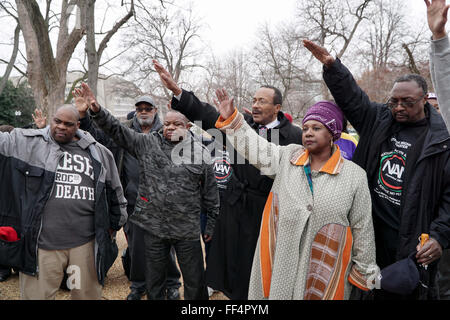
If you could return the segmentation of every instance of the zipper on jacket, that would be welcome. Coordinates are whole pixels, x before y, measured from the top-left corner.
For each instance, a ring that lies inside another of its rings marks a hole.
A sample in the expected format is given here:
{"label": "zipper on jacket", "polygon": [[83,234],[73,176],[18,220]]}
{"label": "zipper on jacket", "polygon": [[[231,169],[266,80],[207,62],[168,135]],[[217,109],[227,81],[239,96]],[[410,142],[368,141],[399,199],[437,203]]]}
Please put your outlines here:
{"label": "zipper on jacket", "polygon": [[[96,252],[95,248],[97,240],[95,235],[94,237],[94,265],[96,268],[97,275],[99,280],[102,281],[104,280],[102,276],[101,271],[102,256],[101,255],[97,262],[97,257],[99,250]],[[105,169],[104,168],[102,163],[96,159],[91,155],[92,156],[92,160],[90,161],[95,161],[99,162],[100,166],[100,170],[99,175],[97,178],[95,189],[95,197],[98,197],[98,187],[100,178]],[[97,203],[97,199],[94,203],[94,230],[96,234],[95,220],[95,216],[97,209],[96,210]],[[105,175],[105,189],[106,187],[106,173]],[[105,202],[107,202],[106,195],[105,197]]]}
{"label": "zipper on jacket", "polygon": [[[38,253],[38,249],[39,237],[42,229],[43,221],[42,217],[42,213],[41,211],[40,224],[40,225],[36,241],[36,247],[35,251],[36,255],[36,275],[40,274],[39,273]],[[55,182],[56,178],[56,174],[58,166],[60,161],[64,155],[64,152],[63,154],[59,156],[55,170],[55,178],[53,182],[52,187],[48,196],[45,203],[46,204],[51,196],[54,189]]]}

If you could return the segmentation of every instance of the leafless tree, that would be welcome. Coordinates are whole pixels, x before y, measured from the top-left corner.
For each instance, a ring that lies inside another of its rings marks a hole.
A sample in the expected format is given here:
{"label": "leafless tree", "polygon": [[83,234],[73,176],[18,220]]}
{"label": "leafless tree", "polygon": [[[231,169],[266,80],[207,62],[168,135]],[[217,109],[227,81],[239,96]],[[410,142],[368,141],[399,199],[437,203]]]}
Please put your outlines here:
{"label": "leafless tree", "polygon": [[163,8],[156,6],[150,6],[141,0],[135,1],[136,11],[136,19],[133,23],[133,27],[126,36],[125,42],[133,45],[130,51],[129,60],[131,63],[130,70],[136,74],[136,81],[141,84],[145,81],[151,85],[149,89],[153,95],[159,96],[155,91],[158,87],[163,90],[162,95],[159,95],[160,98],[170,99],[171,95],[166,89],[162,87],[153,68],[152,59],[155,59],[164,65],[176,81],[181,85],[183,85],[181,74],[196,67],[202,67],[195,61],[203,51],[199,35],[202,25],[200,21],[193,12],[192,8],[184,9],[178,9],[170,4]]}
{"label": "leafless tree", "polygon": [[299,17],[310,39],[317,42],[321,45],[331,45],[336,53],[336,57],[341,58],[344,54],[357,33],[358,28],[363,21],[367,18],[368,8],[374,0],[335,0],[331,1],[325,0],[301,0],[299,3]]}
{"label": "leafless tree", "polygon": [[[122,0],[122,6],[128,6],[128,9],[125,15],[115,23],[111,29],[104,33],[104,36],[101,40],[97,49],[96,45],[95,14],[95,0],[86,0],[87,9],[85,26],[86,24],[86,47],[85,47],[88,63],[88,84],[95,94],[97,90],[97,83],[100,64],[103,53],[107,47],[108,43],[111,39],[123,25],[125,25],[134,14],[134,0],[132,0],[126,5]],[[118,53],[120,54],[124,52],[123,51]]]}
{"label": "leafless tree", "polygon": [[420,73],[427,78],[428,76],[427,65],[428,40],[425,35],[425,25],[421,26],[413,25],[409,24],[410,19],[404,9],[408,2],[407,0],[374,0],[374,5],[371,11],[369,22],[366,26],[362,41],[361,51],[357,52],[359,59],[359,65],[364,66],[360,80],[361,84],[367,91],[370,97],[378,101],[385,99],[392,86],[393,82],[397,76],[407,73]]}
{"label": "leafless tree", "polygon": [[[331,1],[325,0],[300,0],[298,8],[298,25],[302,27],[303,33],[310,39],[336,53],[336,57],[341,58],[347,53],[351,42],[358,36],[357,32],[361,25],[368,17],[368,9],[374,0],[335,0]],[[329,91],[323,83],[322,88],[322,96],[326,99],[330,99]]]}
{"label": "leafless tree", "polygon": [[3,11],[16,22],[16,26],[14,31],[13,44],[13,48],[10,59],[7,61],[2,61],[7,64],[5,71],[0,81],[0,96],[3,91],[13,68],[14,68],[17,57],[19,51],[20,31],[20,27],[19,22],[16,11],[13,5],[8,1],[0,1],[0,12]]}
{"label": "leafless tree", "polygon": [[195,85],[195,92],[206,101],[212,104],[215,97],[215,90],[219,88],[226,88],[230,95],[234,97],[236,106],[241,110],[245,107],[249,108],[251,105],[252,97],[257,85],[252,76],[254,70],[250,62],[250,54],[243,49],[239,49],[231,52],[219,58],[213,55],[209,61],[205,65],[205,75],[201,77],[202,81]]}
{"label": "leafless tree", "polygon": [[[50,38],[51,20],[52,13],[51,8],[51,0],[46,0],[45,15],[42,15],[39,5],[35,0],[16,0],[18,16],[26,47],[27,63],[27,70],[28,82],[32,89],[37,105],[44,110],[47,115],[52,115],[58,105],[62,104],[64,100],[67,68],[71,57],[76,47],[83,36],[84,30],[80,25],[76,25],[69,33],[69,19],[76,1],[72,0],[62,0],[59,14],[58,35],[56,46],[56,55],[53,54],[53,46]],[[84,16],[85,12],[80,4],[80,16]]]}
{"label": "leafless tree", "polygon": [[323,82],[315,78],[313,71],[310,66],[307,53],[300,39],[305,36],[300,34],[297,30],[295,22],[281,24],[272,30],[267,23],[260,27],[258,34],[261,40],[253,49],[252,61],[256,70],[255,75],[256,81],[262,85],[266,84],[275,86],[281,90],[283,97],[283,109],[297,117],[301,115],[306,107],[312,102],[308,96],[312,89]]}

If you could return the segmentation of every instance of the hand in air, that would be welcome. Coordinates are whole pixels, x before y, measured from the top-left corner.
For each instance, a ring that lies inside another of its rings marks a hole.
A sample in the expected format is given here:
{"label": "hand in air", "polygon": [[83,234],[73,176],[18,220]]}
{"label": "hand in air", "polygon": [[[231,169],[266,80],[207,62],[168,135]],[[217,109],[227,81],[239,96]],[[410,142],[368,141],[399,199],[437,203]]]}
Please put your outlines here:
{"label": "hand in air", "polygon": [[214,100],[214,102],[219,112],[223,119],[227,119],[233,114],[235,110],[234,103],[234,98],[230,98],[227,93],[225,89],[217,89],[216,92],[216,96],[218,100]]}

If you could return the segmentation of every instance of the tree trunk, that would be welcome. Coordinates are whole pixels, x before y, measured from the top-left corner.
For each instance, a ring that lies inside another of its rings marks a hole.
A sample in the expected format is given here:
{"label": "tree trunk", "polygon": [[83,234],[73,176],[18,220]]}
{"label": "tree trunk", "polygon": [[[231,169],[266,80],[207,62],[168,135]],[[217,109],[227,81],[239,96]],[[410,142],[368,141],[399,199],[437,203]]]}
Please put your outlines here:
{"label": "tree trunk", "polygon": [[54,114],[57,108],[64,103],[64,99],[67,69],[69,61],[77,45],[83,36],[83,29],[74,29],[69,35],[67,25],[69,13],[67,0],[62,0],[60,23],[56,57],[53,56],[53,52],[48,30],[48,26],[40,11],[39,6],[35,0],[16,0],[19,20],[25,42],[28,64],[27,68],[28,80],[33,92],[36,101],[36,105],[43,110],[44,114],[49,118]]}
{"label": "tree trunk", "polygon": [[94,17],[95,5],[95,0],[87,0],[86,3],[86,51],[88,63],[88,84],[95,96],[97,93],[97,87],[99,67],[99,59],[96,47],[95,36],[95,21]]}
{"label": "tree trunk", "polygon": [[18,53],[19,45],[20,27],[19,22],[15,29],[14,38],[14,42],[13,51],[10,59],[5,71],[4,75],[0,81],[0,95],[1,95],[5,87],[10,75],[15,63],[16,58]]}

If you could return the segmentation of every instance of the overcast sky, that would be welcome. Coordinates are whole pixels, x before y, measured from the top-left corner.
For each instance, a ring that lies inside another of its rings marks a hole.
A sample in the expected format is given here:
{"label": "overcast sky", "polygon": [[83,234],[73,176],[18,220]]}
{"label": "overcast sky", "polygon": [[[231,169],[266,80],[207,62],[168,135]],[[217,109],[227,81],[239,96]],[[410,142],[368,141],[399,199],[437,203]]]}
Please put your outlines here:
{"label": "overcast sky", "polygon": [[193,0],[195,10],[196,10],[203,19],[203,20],[209,27],[204,28],[205,40],[208,40],[216,53],[221,54],[226,52],[233,48],[246,45],[250,42],[256,41],[256,33],[259,25],[267,21],[271,25],[276,25],[284,20],[293,18],[296,6],[296,0],[229,0],[225,1],[215,0]]}
{"label": "overcast sky", "polygon": [[[275,25],[285,20],[289,20],[294,17],[296,9],[296,0],[229,0],[225,1],[221,0],[193,0],[194,9],[203,20],[206,26],[202,31],[202,38],[213,50],[219,56],[238,47],[249,45],[253,45],[258,42],[257,33],[258,26],[267,21],[271,25]],[[407,0],[408,6],[406,9],[411,16],[411,19],[417,19],[419,25],[425,22],[425,5],[423,0]],[[8,43],[13,35],[14,26],[2,24],[2,28],[0,28],[0,43]],[[0,58],[7,60],[13,47],[1,45],[0,48]],[[190,0],[176,0],[176,4],[182,6]],[[0,72],[4,72],[4,65],[0,65]]]}
{"label": "overcast sky", "polygon": [[[221,0],[194,0],[195,10],[204,18],[204,22],[210,26],[204,30],[205,38],[208,39],[216,53],[221,54],[226,52],[231,48],[241,46],[253,41],[257,41],[256,33],[259,25],[267,21],[270,25],[274,25],[286,19],[293,19],[296,9],[296,0],[229,0],[225,1]],[[426,19],[425,12],[425,4],[423,0],[407,0],[408,6],[406,9],[413,19],[418,19],[419,24],[423,23]]]}

